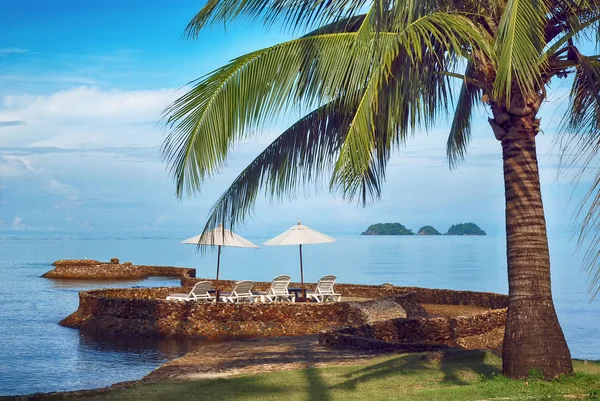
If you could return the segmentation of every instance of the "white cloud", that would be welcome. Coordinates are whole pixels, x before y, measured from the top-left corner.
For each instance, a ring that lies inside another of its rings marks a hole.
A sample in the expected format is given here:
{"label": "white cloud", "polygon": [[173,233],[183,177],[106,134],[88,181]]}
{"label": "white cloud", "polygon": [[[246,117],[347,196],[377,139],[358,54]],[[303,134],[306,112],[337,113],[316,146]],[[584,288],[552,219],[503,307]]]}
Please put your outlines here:
{"label": "white cloud", "polygon": [[84,220],[77,221],[77,223],[81,229],[88,231],[90,231],[94,230],[94,228],[90,221],[87,219],[82,219]]}
{"label": "white cloud", "polygon": [[21,54],[26,53],[29,51],[28,50],[20,48],[3,48],[5,49],[0,49],[0,57],[3,56],[13,54]]}
{"label": "white cloud", "polygon": [[[202,196],[179,203],[175,199],[174,186],[160,158],[159,147],[163,139],[163,129],[156,124],[163,110],[179,94],[170,89],[150,91],[105,90],[97,87],[84,86],[44,96],[32,95],[6,96],[0,100],[0,121],[24,121],[27,125],[2,127],[2,143],[8,153],[0,157],[0,168],[3,176],[17,177],[8,184],[25,183],[44,196],[42,211],[51,220],[38,223],[60,225],[87,230],[125,229],[160,230],[193,226],[200,231],[210,207],[240,171],[286,127],[283,123],[236,145],[235,153],[222,173],[203,186]],[[449,171],[445,151],[448,128],[441,124],[428,135],[415,135],[390,161],[381,201],[365,209],[333,197],[325,190],[307,200],[301,188],[296,200],[270,208],[260,195],[254,221],[248,219],[248,227],[271,227],[274,221],[294,223],[298,219],[330,226],[361,227],[376,221],[398,221],[414,229],[428,223],[442,229],[463,219],[478,221],[486,219],[492,224],[503,225],[503,190],[501,145],[494,137],[485,119],[485,112],[476,117],[468,156],[457,171]],[[544,191],[555,181],[557,156],[552,150],[552,135],[539,135],[537,140]],[[39,207],[30,206],[30,214],[25,213],[27,208],[13,201],[11,213],[37,223]],[[547,197],[544,193],[544,203],[562,212],[565,206]],[[552,187],[554,197],[568,198],[568,189]],[[28,147],[34,147],[40,152],[20,152]],[[65,152],[51,153],[52,146]],[[551,132],[554,127],[550,122],[546,132]]]}
{"label": "white cloud", "polygon": [[55,194],[64,195],[70,195],[74,193],[75,192],[74,188],[70,185],[61,183],[61,182],[54,178],[50,178],[47,182],[46,189],[50,192]]}
{"label": "white cloud", "polygon": [[161,226],[159,225],[161,225],[172,217],[171,216],[170,214],[165,214],[163,215],[162,215],[155,220],[155,225]]}
{"label": "white cloud", "polygon": [[30,159],[30,157],[5,155],[0,157],[0,172],[3,177],[15,177],[22,176],[29,173],[34,172],[42,172],[43,169],[34,167]]}
{"label": "white cloud", "polygon": [[12,222],[12,228],[16,230],[21,230],[26,228],[26,225],[22,223],[22,218],[18,217],[15,217]]}
{"label": "white cloud", "polygon": [[78,190],[73,186],[68,184],[64,184],[56,179],[52,177],[46,183],[45,189],[51,194],[58,195],[58,199],[54,207],[56,209],[68,209],[74,207],[81,206],[81,198]]}
{"label": "white cloud", "polygon": [[163,111],[177,96],[174,89],[132,91],[114,90],[106,90],[93,86],[83,86],[57,92],[50,95],[6,95],[0,101],[0,121],[22,121],[21,125],[3,127],[3,146],[54,146],[66,148],[141,145],[152,144],[158,146],[163,140],[161,127],[157,125]]}
{"label": "white cloud", "polygon": [[21,115],[43,119],[50,118],[52,119],[83,122],[108,118],[113,119],[125,119],[133,123],[150,120],[155,121],[162,111],[174,97],[174,91],[170,89],[160,90],[131,91],[113,90],[104,90],[94,86],[83,86],[57,92],[47,96],[19,95],[6,95],[2,100],[2,106],[6,109]]}

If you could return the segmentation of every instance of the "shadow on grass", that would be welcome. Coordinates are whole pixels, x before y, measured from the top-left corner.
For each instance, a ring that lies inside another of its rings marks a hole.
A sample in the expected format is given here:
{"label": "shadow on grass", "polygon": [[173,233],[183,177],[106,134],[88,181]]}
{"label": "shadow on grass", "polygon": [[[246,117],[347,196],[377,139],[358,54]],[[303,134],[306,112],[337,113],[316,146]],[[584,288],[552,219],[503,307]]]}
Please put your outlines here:
{"label": "shadow on grass", "polygon": [[483,377],[490,378],[497,374],[501,374],[501,370],[495,366],[485,363],[486,351],[482,350],[448,350],[443,353],[440,362],[440,369],[444,374],[443,382],[461,385],[467,385],[469,383],[460,378],[459,372],[463,371],[471,371]]}
{"label": "shadow on grass", "polygon": [[308,399],[311,400],[329,401],[332,399],[329,393],[329,387],[321,375],[319,370],[315,368],[316,358],[315,354],[309,350],[301,349],[298,346],[295,351],[304,353],[306,359],[305,368],[303,372],[308,386]]}
{"label": "shadow on grass", "polygon": [[336,388],[351,389],[355,389],[359,383],[367,382],[372,380],[376,380],[398,375],[412,374],[418,371],[428,370],[432,367],[426,366],[427,360],[420,355],[405,355],[376,364],[367,367],[344,375],[350,380],[348,380],[335,386]]}
{"label": "shadow on grass", "polygon": [[[189,382],[168,382],[131,388],[123,391],[113,392],[92,398],[84,397],[65,398],[68,400],[85,400],[89,399],[100,401],[131,401],[135,400],[154,401],[186,401],[209,400],[213,401],[259,399],[269,397],[277,399],[285,399],[291,397],[290,389],[283,383],[273,383],[263,382],[258,376],[235,377],[212,379]],[[63,397],[56,400],[66,400]]]}
{"label": "shadow on grass", "polygon": [[[336,388],[355,389],[358,384],[400,375],[409,375],[428,370],[435,371],[439,369],[444,375],[442,382],[458,385],[468,385],[469,383],[463,380],[460,373],[470,371],[482,376],[490,378],[501,373],[497,367],[485,363],[486,351],[480,350],[469,351],[461,350],[450,350],[441,352],[431,353],[423,355],[405,355],[370,366],[353,372],[346,375],[348,380],[335,386]],[[439,368],[430,365],[435,362],[439,362]]]}

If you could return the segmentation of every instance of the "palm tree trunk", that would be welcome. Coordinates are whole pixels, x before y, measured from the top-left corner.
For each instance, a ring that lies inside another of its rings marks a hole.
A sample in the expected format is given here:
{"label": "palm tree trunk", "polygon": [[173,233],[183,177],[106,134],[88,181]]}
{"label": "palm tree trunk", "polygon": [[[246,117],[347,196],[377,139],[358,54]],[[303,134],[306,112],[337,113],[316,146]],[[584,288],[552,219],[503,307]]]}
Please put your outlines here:
{"label": "palm tree trunk", "polygon": [[[509,283],[509,307],[503,349],[503,373],[509,377],[518,378],[526,377],[532,369],[539,369],[547,379],[573,372],[571,356],[556,314],[551,294],[550,263],[546,226],[541,195],[535,140],[538,128],[538,122],[535,118],[535,113],[531,113],[528,117],[511,115],[502,127],[503,134],[500,139],[502,144],[505,187],[506,215],[507,256]],[[492,127],[497,128],[492,120]]]}

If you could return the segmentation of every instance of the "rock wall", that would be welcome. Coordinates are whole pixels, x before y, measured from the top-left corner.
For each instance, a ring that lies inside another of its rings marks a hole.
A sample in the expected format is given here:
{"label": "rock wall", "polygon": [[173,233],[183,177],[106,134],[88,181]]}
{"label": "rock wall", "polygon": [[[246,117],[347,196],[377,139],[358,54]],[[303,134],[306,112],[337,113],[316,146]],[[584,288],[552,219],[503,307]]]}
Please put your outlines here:
{"label": "rock wall", "polygon": [[[434,304],[445,304],[479,306],[494,309],[499,309],[508,307],[508,296],[501,294],[484,292],[460,291],[441,289],[433,289],[417,287],[410,287],[394,286],[390,284],[374,285],[346,284],[339,283],[334,285],[335,291],[345,297],[372,298],[382,298],[391,297],[409,292],[415,293],[417,303]],[[205,280],[214,281],[214,279],[206,278],[186,278],[182,280],[182,285],[190,289],[196,282]],[[236,281],[230,280],[219,280],[219,291],[226,291],[231,289]],[[261,291],[267,291],[271,283],[269,282],[255,282],[252,290]],[[316,287],[316,283],[305,283],[306,290],[311,290]],[[298,282],[292,282],[289,286],[298,288],[302,285]]]}
{"label": "rock wall", "polygon": [[[410,289],[400,287],[348,285],[341,284],[335,288],[344,297],[359,295],[363,297],[381,297],[369,301],[316,304],[312,303],[251,303],[237,304],[173,301],[166,301],[166,296],[175,292],[188,292],[192,287],[117,289],[109,289],[80,292],[79,309],[59,323],[64,326],[114,335],[157,337],[168,336],[189,336],[217,339],[259,336],[300,335],[319,333],[324,330],[343,339],[349,336],[392,343],[428,343],[451,344],[456,337],[484,333],[491,328],[504,324],[505,311],[492,311],[488,314],[448,319],[444,318],[423,319],[423,310],[418,304],[424,300],[428,303],[452,301],[458,304],[482,306],[494,309],[494,305],[506,302],[504,295],[458,291],[454,296],[450,290]],[[387,310],[395,317],[404,318],[377,322]],[[255,290],[265,291],[271,283],[261,282],[255,284]],[[234,282],[222,281],[221,289],[229,289]],[[333,338],[324,342],[334,343]]]}
{"label": "rock wall", "polygon": [[338,347],[366,347],[374,349],[391,348],[402,349],[406,347],[412,349],[415,344],[441,344],[449,346],[467,348],[496,348],[502,345],[503,329],[506,323],[506,315],[507,309],[499,309],[468,316],[426,318],[404,318],[396,319],[357,326],[348,326],[337,330],[320,333],[320,343]]}
{"label": "rock wall", "polygon": [[[373,300],[365,303],[353,302],[323,303],[244,303],[240,304],[170,301],[163,299],[170,293],[179,292],[182,288],[147,288],[143,289],[114,289],[79,292],[80,301],[78,310],[59,323],[64,326],[115,335],[157,337],[170,336],[191,336],[212,339],[237,338],[255,336],[271,336],[316,334],[323,330],[330,330],[348,325],[359,326],[370,322],[369,312],[376,308],[378,302],[382,302],[382,307],[389,308],[390,299]],[[391,298],[404,311],[416,310],[414,294],[402,294]],[[404,316],[411,316],[405,311]]]}
{"label": "rock wall", "polygon": [[54,269],[42,275],[42,277],[49,278],[72,279],[105,280],[140,279],[146,278],[151,276],[170,277],[177,277],[181,279],[182,284],[187,280],[194,280],[196,273],[195,269],[166,266],[157,266],[135,265],[129,262],[119,263],[118,259],[113,258],[116,263],[101,262],[94,260],[60,260],[53,263]]}

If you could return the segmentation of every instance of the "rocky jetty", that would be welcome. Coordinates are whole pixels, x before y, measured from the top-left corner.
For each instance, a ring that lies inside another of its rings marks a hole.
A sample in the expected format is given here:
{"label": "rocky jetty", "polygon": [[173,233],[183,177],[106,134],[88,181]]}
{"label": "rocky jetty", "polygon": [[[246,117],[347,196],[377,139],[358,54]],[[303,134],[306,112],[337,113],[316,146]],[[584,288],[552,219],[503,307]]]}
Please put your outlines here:
{"label": "rocky jetty", "polygon": [[170,266],[158,266],[136,265],[130,262],[120,263],[119,258],[112,258],[110,262],[103,262],[95,260],[58,260],[52,264],[56,267],[41,276],[46,278],[97,280],[143,279],[151,276],[168,277],[178,277],[183,281],[187,278],[194,278],[196,274],[195,269],[174,267]]}
{"label": "rocky jetty", "polygon": [[[189,292],[192,287],[178,288],[138,288],[94,290],[79,292],[79,308],[59,323],[64,326],[119,336],[165,337],[170,336],[198,337],[211,339],[282,336],[315,334],[323,330],[333,330],[348,326],[358,327],[371,324],[375,325],[390,319],[422,319],[426,314],[420,304],[476,306],[492,309],[506,308],[508,302],[505,295],[464,291],[441,290],[407,287],[342,284],[336,284],[336,291],[342,294],[342,302],[312,303],[220,303],[169,301],[165,299],[168,294]],[[254,290],[267,291],[271,282],[256,282]],[[222,280],[222,289],[230,289],[234,281]],[[314,289],[314,282],[307,286]],[[434,319],[432,325],[439,321]]]}

